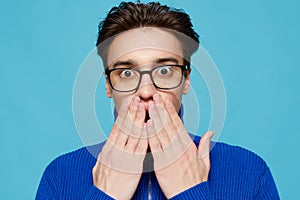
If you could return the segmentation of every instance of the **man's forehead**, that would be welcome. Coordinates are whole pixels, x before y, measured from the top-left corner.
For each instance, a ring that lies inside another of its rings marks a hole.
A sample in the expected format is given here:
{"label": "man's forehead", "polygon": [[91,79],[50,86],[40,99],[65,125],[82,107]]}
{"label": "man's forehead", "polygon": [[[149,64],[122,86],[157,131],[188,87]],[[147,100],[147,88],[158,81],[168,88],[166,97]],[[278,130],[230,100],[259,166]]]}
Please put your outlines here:
{"label": "man's forehead", "polygon": [[119,58],[131,54],[132,56],[135,52],[144,51],[153,52],[155,51],[163,53],[169,53],[183,57],[183,53],[182,46],[178,38],[174,34],[170,32],[160,28],[150,27],[139,28],[130,30],[122,33],[116,36],[112,41],[108,48],[107,57],[107,64],[109,65],[115,61]]}

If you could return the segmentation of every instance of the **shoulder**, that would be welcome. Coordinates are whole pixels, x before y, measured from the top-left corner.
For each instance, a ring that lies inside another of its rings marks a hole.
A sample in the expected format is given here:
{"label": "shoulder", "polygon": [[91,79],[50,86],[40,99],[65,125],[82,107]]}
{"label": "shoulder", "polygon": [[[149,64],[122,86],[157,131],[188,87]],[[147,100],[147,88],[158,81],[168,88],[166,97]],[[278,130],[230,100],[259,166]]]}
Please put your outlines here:
{"label": "shoulder", "polygon": [[[268,168],[266,162],[258,155],[252,151],[242,147],[228,144],[221,142],[211,142],[210,160],[211,160],[212,165],[223,166],[224,168],[224,165],[230,167],[234,168],[236,171],[237,169],[244,170],[253,170],[262,173]],[[200,138],[199,136],[195,136],[194,141],[197,146],[199,143]]]}
{"label": "shoulder", "polygon": [[54,159],[46,168],[43,174],[40,182],[37,196],[41,199],[45,199],[45,196],[52,197],[59,195],[63,195],[71,197],[76,197],[76,199],[83,199],[93,182],[92,177],[92,169],[96,163],[98,154],[102,150],[103,143],[101,143],[96,145],[84,147],[74,151],[62,155]]}
{"label": "shoulder", "polygon": [[[228,193],[232,199],[246,199],[245,194],[248,199],[279,199],[278,193],[276,187],[271,171],[266,162],[258,155],[250,150],[243,148],[243,147],[231,145],[220,142],[211,142],[210,160],[211,166],[209,174],[209,183],[213,193],[224,197],[224,187],[227,191],[231,191]],[[196,136],[194,139],[195,145],[199,144],[200,137]]]}
{"label": "shoulder", "polygon": [[50,163],[46,168],[45,173],[63,173],[73,171],[77,169],[89,168],[93,167],[97,159],[97,157],[102,148],[104,143],[100,143],[95,145],[83,147],[79,149],[73,151],[59,156],[52,161]]}
{"label": "shoulder", "polygon": [[256,164],[257,167],[265,167],[266,165],[265,161],[257,154],[250,150],[242,147],[228,144],[220,142],[216,142],[211,151],[211,155],[212,159],[215,159],[215,161],[225,161],[229,163],[234,163],[238,164],[242,167],[249,167],[253,166],[253,168]]}

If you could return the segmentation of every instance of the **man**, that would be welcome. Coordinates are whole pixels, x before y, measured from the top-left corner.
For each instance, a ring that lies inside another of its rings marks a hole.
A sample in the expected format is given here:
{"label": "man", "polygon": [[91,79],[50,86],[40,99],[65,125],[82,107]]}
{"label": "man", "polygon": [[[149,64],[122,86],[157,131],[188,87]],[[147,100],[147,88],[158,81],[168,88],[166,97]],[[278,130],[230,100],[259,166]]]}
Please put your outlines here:
{"label": "man", "polygon": [[[175,9],[155,3],[144,4],[140,3],[124,2],[110,11],[107,16],[99,26],[99,34],[97,44],[98,52],[102,59],[105,67],[106,85],[106,95],[114,100],[117,116],[107,141],[101,144],[80,149],[55,159],[46,169],[42,178],[37,194],[36,199],[207,199],[279,199],[276,187],[269,169],[264,161],[256,155],[244,149],[217,142],[210,153],[210,142],[213,132],[209,131],[200,138],[187,133],[181,119],[181,103],[182,95],[187,94],[190,88],[190,57],[198,49],[199,39],[193,28],[189,16],[180,10]],[[92,155],[98,155],[97,159]]]}

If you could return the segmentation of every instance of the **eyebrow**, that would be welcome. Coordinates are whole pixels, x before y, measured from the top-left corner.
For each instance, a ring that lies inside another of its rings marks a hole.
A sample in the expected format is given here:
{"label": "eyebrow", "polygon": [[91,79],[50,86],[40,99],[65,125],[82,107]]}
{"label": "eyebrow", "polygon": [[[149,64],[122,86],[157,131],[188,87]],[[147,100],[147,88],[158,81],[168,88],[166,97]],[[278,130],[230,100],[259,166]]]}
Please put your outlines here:
{"label": "eyebrow", "polygon": [[164,58],[159,58],[153,61],[155,62],[152,62],[156,64],[168,62],[173,62],[177,64],[179,63],[178,59],[177,59],[173,57],[168,57]]}
{"label": "eyebrow", "polygon": [[119,66],[137,66],[137,63],[134,61],[130,59],[128,60],[121,61],[123,60],[119,61],[117,61],[117,62],[113,64],[113,68],[115,68]]}
{"label": "eyebrow", "polygon": [[[128,60],[118,61],[115,63],[114,63],[112,67],[115,68],[119,66],[126,66],[130,67],[134,66],[138,66],[138,63],[133,60],[129,59]],[[179,63],[178,59],[177,59],[173,57],[168,57],[164,58],[158,58],[153,61],[153,64],[159,64],[167,62],[173,62],[177,64]]]}

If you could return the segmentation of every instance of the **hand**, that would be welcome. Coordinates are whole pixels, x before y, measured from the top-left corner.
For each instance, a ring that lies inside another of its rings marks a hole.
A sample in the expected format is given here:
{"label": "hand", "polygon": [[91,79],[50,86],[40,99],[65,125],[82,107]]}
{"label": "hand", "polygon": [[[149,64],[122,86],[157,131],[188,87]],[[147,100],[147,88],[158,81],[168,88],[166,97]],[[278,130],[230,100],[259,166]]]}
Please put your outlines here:
{"label": "hand", "polygon": [[185,129],[181,120],[170,100],[163,101],[160,95],[154,95],[154,103],[149,104],[149,113],[151,121],[150,125],[147,128],[147,132],[149,136],[149,143],[154,160],[154,168],[157,179],[162,190],[166,197],[170,198],[189,188],[193,187],[195,185],[208,180],[208,175],[210,168],[209,152],[210,148],[210,140],[214,132],[209,131],[203,136],[199,144],[198,150]]}
{"label": "hand", "polygon": [[96,164],[93,169],[93,179],[94,185],[110,196],[116,199],[131,199],[138,185],[143,169],[143,163],[148,145],[147,139],[142,137],[142,133],[146,133],[144,126],[145,112],[145,107],[140,101],[139,97],[134,97],[130,105],[122,105],[119,111],[118,116],[107,141],[98,157]]}

